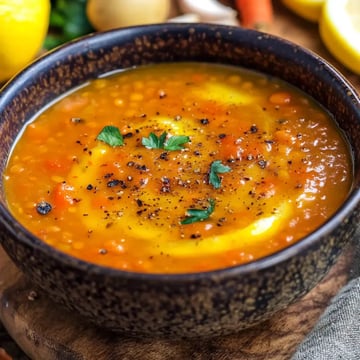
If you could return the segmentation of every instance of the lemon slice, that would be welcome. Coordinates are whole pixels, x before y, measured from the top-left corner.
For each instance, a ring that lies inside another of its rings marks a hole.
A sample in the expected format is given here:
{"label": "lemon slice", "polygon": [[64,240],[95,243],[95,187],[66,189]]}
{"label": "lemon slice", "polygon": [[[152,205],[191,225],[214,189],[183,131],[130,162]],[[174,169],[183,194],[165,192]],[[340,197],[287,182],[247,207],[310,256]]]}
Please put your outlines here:
{"label": "lemon slice", "polygon": [[310,21],[318,22],[320,18],[323,5],[325,4],[326,0],[282,0],[285,6],[291,10],[298,15]]}
{"label": "lemon slice", "polygon": [[360,0],[327,0],[323,8],[323,11],[320,20],[320,24],[319,28],[321,37],[325,45],[335,58],[355,73],[360,74]]}

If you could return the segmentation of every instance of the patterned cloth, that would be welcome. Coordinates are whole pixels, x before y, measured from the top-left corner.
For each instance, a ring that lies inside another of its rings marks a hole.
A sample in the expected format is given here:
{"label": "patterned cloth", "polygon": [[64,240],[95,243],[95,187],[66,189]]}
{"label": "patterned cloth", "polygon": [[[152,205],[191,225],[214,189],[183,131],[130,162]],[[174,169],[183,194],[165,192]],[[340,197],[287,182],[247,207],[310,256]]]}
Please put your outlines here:
{"label": "patterned cloth", "polygon": [[298,348],[291,360],[360,360],[360,239],[357,235],[358,242],[351,273],[350,275],[352,279],[339,293],[332,301],[330,305],[322,315],[315,327],[302,344]]}
{"label": "patterned cloth", "polygon": [[360,360],[360,277],[349,282],[333,300],[322,316],[313,330],[305,340],[299,347],[292,360]]}

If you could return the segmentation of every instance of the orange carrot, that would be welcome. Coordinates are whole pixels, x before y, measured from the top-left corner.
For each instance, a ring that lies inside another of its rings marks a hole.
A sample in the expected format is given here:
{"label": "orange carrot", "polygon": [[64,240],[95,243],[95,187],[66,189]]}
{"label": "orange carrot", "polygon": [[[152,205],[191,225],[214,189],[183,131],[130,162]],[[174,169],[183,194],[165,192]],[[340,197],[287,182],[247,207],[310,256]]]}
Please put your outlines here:
{"label": "orange carrot", "polygon": [[241,21],[241,26],[248,28],[252,28],[260,30],[264,30],[272,23],[273,19],[273,8],[271,0],[236,0],[236,4],[237,8],[240,13]]}
{"label": "orange carrot", "polygon": [[74,188],[70,185],[64,182],[61,182],[56,185],[53,192],[53,199],[55,208],[62,210],[74,204],[75,200],[74,199]]}

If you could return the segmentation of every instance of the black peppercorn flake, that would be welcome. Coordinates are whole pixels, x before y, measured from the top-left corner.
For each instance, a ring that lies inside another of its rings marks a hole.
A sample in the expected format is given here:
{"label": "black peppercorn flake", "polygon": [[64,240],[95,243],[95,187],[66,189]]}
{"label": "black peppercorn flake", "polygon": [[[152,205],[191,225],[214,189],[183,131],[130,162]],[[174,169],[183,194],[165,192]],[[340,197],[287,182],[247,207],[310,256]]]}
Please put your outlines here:
{"label": "black peppercorn flake", "polygon": [[146,165],[142,165],[138,164],[135,166],[137,170],[143,171],[147,171],[149,170]]}
{"label": "black peppercorn flake", "polygon": [[36,205],[36,211],[41,215],[47,215],[52,209],[52,208],[51,204],[45,201],[41,201],[37,204]]}
{"label": "black peppercorn flake", "polygon": [[109,180],[111,181],[107,182],[107,187],[114,187],[120,184],[120,180],[113,179],[115,180]]}
{"label": "black peppercorn flake", "polygon": [[129,138],[133,137],[133,133],[131,132],[129,132],[125,134],[124,133],[123,138]]}
{"label": "black peppercorn flake", "polygon": [[256,125],[252,125],[250,128],[250,133],[257,133],[258,129]]}
{"label": "black peppercorn flake", "polygon": [[260,160],[259,159],[258,164],[261,169],[265,169],[267,164],[268,163],[264,160]]}
{"label": "black peppercorn flake", "polygon": [[77,117],[73,117],[70,119],[71,123],[77,124],[82,123],[86,122],[85,121],[85,120],[81,118]]}
{"label": "black peppercorn flake", "polygon": [[197,233],[193,233],[195,234],[191,234],[190,237],[192,239],[197,239],[201,237],[201,234]]}

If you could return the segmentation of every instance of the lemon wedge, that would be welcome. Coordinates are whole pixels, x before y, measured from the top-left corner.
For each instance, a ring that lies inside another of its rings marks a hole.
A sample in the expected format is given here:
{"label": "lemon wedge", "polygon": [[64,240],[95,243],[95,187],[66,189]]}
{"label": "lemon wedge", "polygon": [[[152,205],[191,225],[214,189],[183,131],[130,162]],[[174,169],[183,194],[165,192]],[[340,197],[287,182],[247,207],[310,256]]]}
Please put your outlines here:
{"label": "lemon wedge", "polygon": [[360,0],[327,0],[324,6],[320,21],[319,29],[322,40],[325,45],[335,58],[355,73],[360,74]]}
{"label": "lemon wedge", "polygon": [[323,5],[325,4],[326,0],[282,0],[285,6],[291,10],[298,15],[310,21],[314,22],[318,22],[320,18]]}

